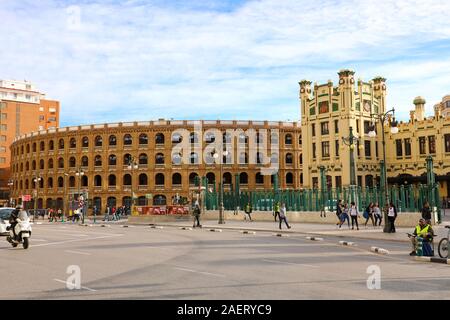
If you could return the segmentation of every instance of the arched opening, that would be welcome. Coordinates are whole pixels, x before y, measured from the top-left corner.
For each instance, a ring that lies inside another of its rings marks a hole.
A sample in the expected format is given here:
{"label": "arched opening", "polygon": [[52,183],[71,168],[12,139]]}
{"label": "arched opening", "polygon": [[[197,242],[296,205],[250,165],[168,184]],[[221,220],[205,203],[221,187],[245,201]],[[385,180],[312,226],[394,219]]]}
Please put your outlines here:
{"label": "arched opening", "polygon": [[117,201],[116,197],[108,197],[107,200],[107,206],[111,208],[114,207],[118,206],[117,205]]}
{"label": "arched opening", "polygon": [[123,158],[123,165],[127,165],[131,164],[132,158],[131,154],[125,154]]}
{"label": "arched opening", "polygon": [[59,169],[63,169],[64,167],[64,160],[62,157],[58,159],[58,167]]}
{"label": "arched opening", "polygon": [[241,174],[240,172],[239,178],[240,184],[248,184],[248,174],[246,172],[242,172]]}
{"label": "arched opening", "polygon": [[110,176],[109,174],[108,181],[108,186],[116,186],[116,176],[112,174]]}
{"label": "arched opening", "polygon": [[83,156],[81,160],[81,166],[84,167],[88,167],[89,163],[88,165],[88,158],[87,156]]}
{"label": "arched opening", "polygon": [[212,172],[208,172],[206,176],[209,184],[215,184],[216,180],[215,174]]}
{"label": "arched opening", "polygon": [[[52,151],[54,150],[54,142],[55,141],[51,140],[49,142],[49,150]],[[23,155],[23,151],[22,149],[22,153]]]}
{"label": "arched opening", "polygon": [[97,155],[94,160],[94,166],[98,167],[102,166],[102,157],[99,155]]}
{"label": "arched opening", "polygon": [[42,141],[40,143],[40,150],[41,152],[45,151],[45,143],[46,142]]}
{"label": "arched opening", "polygon": [[69,148],[73,149],[76,148],[76,140],[75,138],[71,138],[69,144]]}
{"label": "arched opening", "polygon": [[292,145],[292,135],[290,134],[286,134],[285,139],[285,144],[288,145]]}
{"label": "arched opening", "polygon": [[181,185],[182,183],[182,177],[180,173],[174,173],[172,176],[172,185]]}
{"label": "arched opening", "polygon": [[101,147],[102,145],[102,137],[100,136],[96,136],[95,139],[95,147]]}
{"label": "arched opening", "polygon": [[139,145],[148,145],[148,137],[147,135],[143,133],[144,134],[140,134],[139,139]]}
{"label": "arched opening", "polygon": [[[53,169],[54,167],[54,162],[52,158],[51,157],[48,161],[48,167],[49,169]],[[22,164],[21,166],[21,171],[22,169]]]}
{"label": "arched opening", "polygon": [[117,158],[116,155],[113,154],[109,156],[108,160],[108,164],[111,166],[115,166],[117,162]]}
{"label": "arched opening", "polygon": [[76,161],[75,157],[71,157],[69,160],[69,167],[72,168],[76,167]]}
{"label": "arched opening", "polygon": [[64,186],[64,181],[63,177],[58,177],[58,182],[57,180],[58,185],[58,188],[63,188]]}
{"label": "arched opening", "polygon": [[224,185],[226,184],[230,184],[231,186],[232,180],[232,174],[229,172],[225,172],[223,175],[223,183]]}
{"label": "arched opening", "polygon": [[160,133],[156,134],[155,138],[155,142],[157,145],[160,144],[164,144],[165,140],[164,134]]}
{"label": "arched opening", "polygon": [[123,144],[126,146],[132,145],[133,139],[132,141],[132,136],[130,134],[126,134],[124,137]]}
{"label": "arched opening", "polygon": [[132,178],[130,174],[125,174],[123,177],[123,185],[126,186],[131,186],[132,184]]}
{"label": "arched opening", "polygon": [[294,178],[292,173],[290,172],[289,171],[286,175],[286,184],[288,184],[289,185],[294,183]]}
{"label": "arched opening", "polygon": [[75,188],[76,184],[76,182],[75,184],[76,180],[74,176],[70,176],[69,179],[69,188]]}
{"label": "arched opening", "polygon": [[147,186],[148,184],[148,179],[147,174],[143,174],[145,173],[139,175],[139,186]]}
{"label": "arched opening", "polygon": [[44,160],[42,158],[40,161],[40,170],[44,170],[45,164]]}
{"label": "arched opening", "polygon": [[176,165],[181,165],[182,157],[180,153],[174,153],[172,156],[172,163]]}
{"label": "arched opening", "polygon": [[58,144],[59,146],[60,151],[62,149],[64,149],[65,143],[64,144],[64,139],[60,139]]}
{"label": "arched opening", "polygon": [[81,178],[81,187],[88,187],[88,176],[84,175]]}
{"label": "arched opening", "polygon": [[164,155],[162,153],[158,153],[157,155],[156,153],[155,159],[155,163],[158,164],[164,164]]}
{"label": "arched opening", "polygon": [[286,164],[293,164],[293,155],[291,153],[287,153],[289,154],[286,154],[286,158],[285,161],[286,159]]}
{"label": "arched opening", "polygon": [[115,135],[111,135],[110,137],[109,135],[109,146],[116,146],[117,144],[117,139]]}
{"label": "arched opening", "polygon": [[157,206],[166,205],[166,196],[162,195],[156,195],[153,199],[153,205]]}
{"label": "arched opening", "polygon": [[157,175],[156,173],[155,180],[155,185],[158,186],[164,186],[165,180],[164,174],[160,173],[158,173]]}
{"label": "arched opening", "polygon": [[259,172],[257,172],[255,176],[255,183],[258,184],[264,184],[264,176]]}
{"label": "arched opening", "polygon": [[198,164],[199,162],[198,158],[198,154],[194,152],[192,152],[190,156],[190,164]]}
{"label": "arched opening", "polygon": [[142,165],[147,165],[148,163],[148,158],[147,154],[143,153],[139,155],[139,164]]}
{"label": "arched opening", "polygon": [[94,178],[94,186],[97,187],[101,187],[102,185],[102,177],[100,175],[96,175]]}
{"label": "arched opening", "polygon": [[198,174],[193,172],[194,173],[190,173],[189,178],[189,184],[191,185],[195,185],[196,177],[198,177]]}
{"label": "arched opening", "polygon": [[50,177],[49,176],[47,184],[47,188],[49,189],[53,188],[53,179],[54,178]]}
{"label": "arched opening", "polygon": [[88,148],[89,146],[89,138],[85,136],[85,137],[82,138],[82,148]]}

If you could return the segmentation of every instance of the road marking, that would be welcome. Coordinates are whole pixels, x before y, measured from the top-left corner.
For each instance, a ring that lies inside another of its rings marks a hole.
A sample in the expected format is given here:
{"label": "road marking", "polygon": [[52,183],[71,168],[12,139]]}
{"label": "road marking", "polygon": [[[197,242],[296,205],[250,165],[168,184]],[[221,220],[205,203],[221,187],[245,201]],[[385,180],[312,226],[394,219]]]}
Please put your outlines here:
{"label": "road marking", "polygon": [[90,240],[104,239],[108,238],[112,238],[116,237],[123,236],[123,234],[116,234],[118,235],[113,235],[98,237],[90,238],[76,239],[58,242],[47,243],[43,244],[34,245],[33,247],[37,247],[54,245],[63,244],[72,242],[76,242]]}
{"label": "road marking", "polygon": [[319,266],[317,266],[306,264],[293,263],[280,261],[275,260],[263,259],[262,261],[268,262],[271,263],[275,263],[284,264],[300,266],[304,266],[316,268],[319,268]]}
{"label": "road marking", "polygon": [[[61,283],[66,284],[66,287],[69,283],[66,281],[65,281],[57,279],[53,279],[53,280]],[[97,290],[86,287],[81,286],[83,287],[80,288],[93,292],[96,292]],[[72,283],[69,284],[72,285]]]}
{"label": "road marking", "polygon": [[227,277],[224,275],[220,274],[216,274],[207,272],[203,272],[190,269],[176,267],[173,269],[175,269],[188,272],[203,274],[208,275],[219,277]]}
{"label": "road marking", "polygon": [[35,242],[48,242],[48,240],[42,239],[34,239],[33,237],[32,241]]}
{"label": "road marking", "polygon": [[70,253],[85,255],[92,255],[89,253],[79,251],[65,250],[65,252]]}

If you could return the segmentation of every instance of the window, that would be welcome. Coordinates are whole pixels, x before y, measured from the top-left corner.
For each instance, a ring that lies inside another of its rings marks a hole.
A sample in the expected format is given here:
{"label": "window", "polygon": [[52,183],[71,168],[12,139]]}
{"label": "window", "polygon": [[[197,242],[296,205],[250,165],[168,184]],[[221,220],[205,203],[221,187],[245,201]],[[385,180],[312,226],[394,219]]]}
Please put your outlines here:
{"label": "window", "polygon": [[404,139],[405,149],[405,156],[411,156],[411,141],[408,137],[407,139]]}
{"label": "window", "polygon": [[82,148],[88,148],[89,146],[89,138],[87,137],[83,137],[82,140]]}
{"label": "window", "polygon": [[313,138],[315,135],[315,124],[313,124],[311,125],[312,133]]}
{"label": "window", "polygon": [[6,131],[7,129],[7,125],[6,124],[2,124],[0,127],[2,131]]}
{"label": "window", "polygon": [[285,161],[286,159],[286,164],[293,164],[293,155],[291,153],[287,153],[289,154],[286,154],[286,158]]}
{"label": "window", "polygon": [[327,101],[323,101],[319,103],[319,112],[320,114],[329,112],[329,102]]}
{"label": "window", "polygon": [[3,142],[7,141],[6,140],[6,135],[1,135],[0,137],[0,141]]}
{"label": "window", "polygon": [[102,157],[99,155],[97,155],[94,160],[94,166],[98,167],[101,166],[102,166]]}
{"label": "window", "polygon": [[364,133],[367,134],[370,132],[371,122],[369,121],[364,121]]}
{"label": "window", "polygon": [[396,139],[396,156],[398,157],[402,157],[402,140],[400,139]]}
{"label": "window", "polygon": [[1,113],[1,120],[6,120],[7,118],[7,114],[5,113]]}
{"label": "window", "polygon": [[139,157],[139,164],[143,165],[147,165],[148,163],[148,158],[146,154],[140,154]]}
{"label": "window", "polygon": [[377,140],[375,143],[375,145],[376,157],[378,158],[379,157],[378,142]]}
{"label": "window", "polygon": [[312,146],[312,156],[314,160],[316,157],[316,143],[313,143]]}
{"label": "window", "polygon": [[426,154],[426,142],[425,137],[419,137],[419,153],[422,154]]}
{"label": "window", "polygon": [[335,135],[336,134],[340,133],[339,132],[339,122],[338,120],[334,120]]}
{"label": "window", "polygon": [[60,139],[59,142],[59,149],[64,149],[64,139]]}
{"label": "window", "polygon": [[329,142],[330,141],[324,141],[326,142],[322,142],[322,156],[323,158],[327,158],[330,157]]}
{"label": "window", "polygon": [[329,134],[329,123],[327,122],[322,122],[321,125],[321,133],[322,135],[326,135]]}
{"label": "window", "polygon": [[341,188],[342,186],[342,181],[341,176],[336,176],[335,179],[335,187],[337,188]]}
{"label": "window", "polygon": [[339,157],[339,140],[335,140],[335,156],[338,157]]}
{"label": "window", "polygon": [[164,164],[164,155],[162,153],[158,153],[155,157],[155,163],[158,164]]}
{"label": "window", "polygon": [[100,136],[96,136],[95,141],[95,147],[101,147],[102,145],[102,137]]}
{"label": "window", "polygon": [[109,145],[112,146],[116,146],[117,144],[117,140],[116,136],[112,135],[109,138]]}
{"label": "window", "polygon": [[70,141],[70,143],[69,144],[71,149],[76,148],[76,140],[75,138],[71,138]]}
{"label": "window", "polygon": [[56,118],[54,117],[49,117],[48,120],[50,122],[56,122]]}
{"label": "window", "polygon": [[39,117],[39,121],[44,121],[45,119],[43,115],[40,115]]}
{"label": "window", "polygon": [[364,145],[365,155],[366,158],[370,158],[371,156],[371,141],[364,141]]}
{"label": "window", "polygon": [[[450,152],[450,134],[445,134],[444,138],[445,140],[445,152]],[[448,102],[449,104],[450,102],[450,101]]]}
{"label": "window", "polygon": [[164,135],[162,133],[158,133],[155,138],[155,143],[158,144],[164,144],[165,138],[164,140]]}
{"label": "window", "polygon": [[117,161],[117,157],[114,155],[110,155],[109,157],[108,164],[111,165],[109,166],[116,165]]}
{"label": "window", "polygon": [[436,153],[436,149],[435,136],[428,136],[429,148],[429,152],[430,154],[434,154]]}
{"label": "window", "polygon": [[145,134],[141,134],[139,137],[139,145],[147,145],[148,143],[148,136]]}
{"label": "window", "polygon": [[318,187],[318,179],[317,177],[313,177],[312,180],[313,189],[317,189]]}
{"label": "window", "polygon": [[288,134],[285,136],[285,144],[288,145],[292,145],[292,135]]}
{"label": "window", "polygon": [[132,145],[132,138],[130,134],[126,134],[124,137],[124,139],[123,144],[126,145]]}
{"label": "window", "polygon": [[86,167],[88,167],[88,158],[87,156],[83,156],[81,160],[81,166]]}

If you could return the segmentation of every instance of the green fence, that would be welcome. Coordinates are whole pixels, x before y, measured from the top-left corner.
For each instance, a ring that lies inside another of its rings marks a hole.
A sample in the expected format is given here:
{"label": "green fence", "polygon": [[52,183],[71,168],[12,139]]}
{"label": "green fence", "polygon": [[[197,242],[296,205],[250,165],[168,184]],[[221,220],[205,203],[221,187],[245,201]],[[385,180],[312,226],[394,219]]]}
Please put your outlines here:
{"label": "green fence", "polygon": [[[280,190],[277,192],[272,190],[262,191],[242,191],[238,194],[232,191],[228,192],[224,192],[223,199],[225,210],[234,210],[236,207],[243,208],[248,201],[252,204],[253,210],[272,211],[274,203],[278,201],[286,203],[286,207],[288,211],[321,211],[324,207],[331,211],[335,211],[337,200],[341,200],[348,203],[355,201],[360,211],[367,207],[371,202],[378,203],[381,207],[385,207],[385,193],[383,189],[378,188],[344,187],[345,188],[329,189],[324,190],[316,189],[290,190]],[[440,203],[438,183],[431,187],[420,184],[418,185],[410,185],[392,186],[388,188],[389,201],[392,201],[397,208],[398,212],[419,212],[427,200],[432,207],[436,206],[440,217],[441,201]],[[214,191],[206,193],[206,206],[208,210],[213,210],[218,209],[219,199],[219,193]]]}

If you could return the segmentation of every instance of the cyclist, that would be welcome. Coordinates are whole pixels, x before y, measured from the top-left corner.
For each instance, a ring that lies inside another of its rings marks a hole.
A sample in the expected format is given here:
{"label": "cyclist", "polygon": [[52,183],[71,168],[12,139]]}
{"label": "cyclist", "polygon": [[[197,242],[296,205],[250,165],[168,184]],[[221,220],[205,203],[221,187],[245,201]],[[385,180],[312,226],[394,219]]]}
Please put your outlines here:
{"label": "cyclist", "polygon": [[410,256],[412,256],[416,255],[416,252],[417,238],[421,237],[423,240],[424,245],[428,245],[432,242],[434,234],[434,232],[430,224],[427,223],[425,219],[421,218],[412,235],[410,236],[413,250],[410,254]]}

